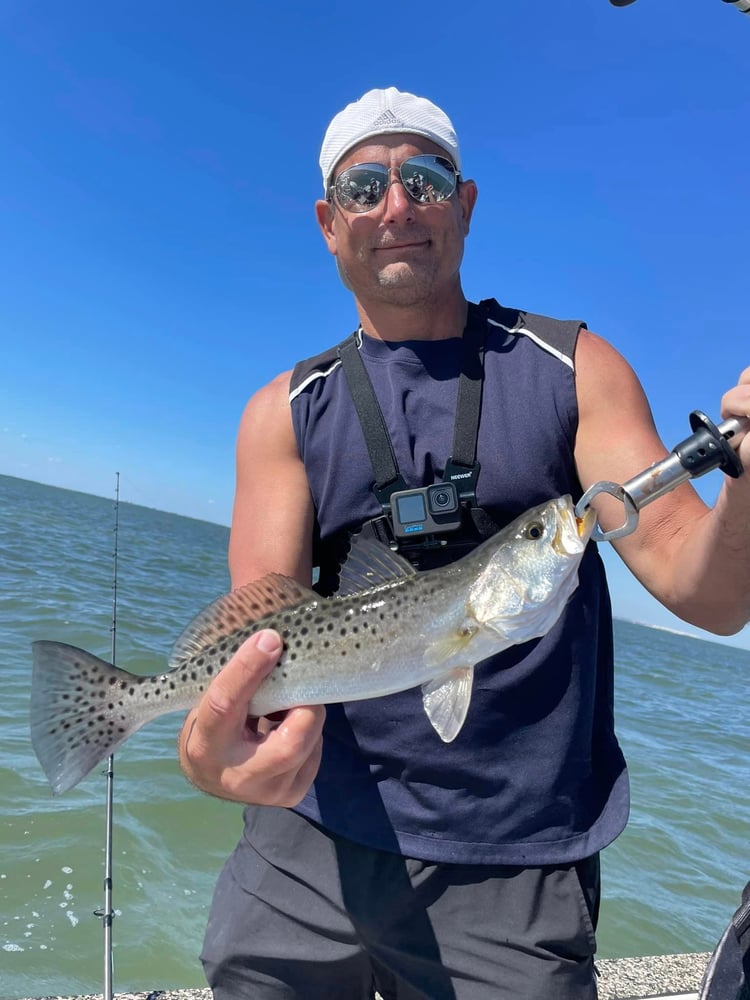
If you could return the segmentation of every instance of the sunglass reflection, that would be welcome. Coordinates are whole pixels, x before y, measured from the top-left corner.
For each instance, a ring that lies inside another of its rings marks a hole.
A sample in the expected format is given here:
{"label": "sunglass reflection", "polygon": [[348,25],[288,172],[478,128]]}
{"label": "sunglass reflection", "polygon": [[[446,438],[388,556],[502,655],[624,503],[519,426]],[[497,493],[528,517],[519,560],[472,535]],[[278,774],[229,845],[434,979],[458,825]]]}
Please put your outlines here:
{"label": "sunglass reflection", "polygon": [[[429,154],[412,157],[404,161],[397,169],[400,181],[410,197],[419,204],[436,204],[448,199],[455,191],[459,177],[451,161],[443,157]],[[340,173],[331,186],[329,196],[335,195],[336,200],[343,209],[356,213],[369,212],[382,201],[391,182],[392,169],[378,163],[354,164]]]}

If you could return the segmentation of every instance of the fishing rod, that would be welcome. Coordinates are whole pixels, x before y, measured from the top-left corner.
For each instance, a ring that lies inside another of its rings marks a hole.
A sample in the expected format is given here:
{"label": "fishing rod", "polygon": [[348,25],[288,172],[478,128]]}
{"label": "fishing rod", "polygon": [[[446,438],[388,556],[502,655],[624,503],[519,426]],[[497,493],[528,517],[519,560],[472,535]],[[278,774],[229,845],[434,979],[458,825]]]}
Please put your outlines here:
{"label": "fishing rod", "polygon": [[[114,756],[110,755],[107,760],[105,773],[106,779],[105,824],[105,867],[103,887],[104,893],[103,907],[96,909],[93,915],[101,917],[103,926],[104,963],[103,974],[103,1000],[113,1000],[113,956],[112,925],[114,917],[112,894],[113,890],[113,802]],[[119,511],[119,472],[116,472],[113,537],[113,562],[111,636],[111,663],[116,664],[117,599]]]}
{"label": "fishing rod", "polygon": [[[738,9],[741,13],[750,14],[750,0],[722,0],[722,2],[727,3]],[[632,4],[636,0],[610,0],[610,2],[613,6],[620,7],[624,7]]]}
{"label": "fishing rod", "polygon": [[597,524],[591,536],[594,541],[611,541],[632,533],[637,528],[640,509],[690,479],[697,478],[718,467],[732,478],[738,478],[743,472],[743,467],[736,450],[750,429],[750,417],[729,418],[717,426],[702,411],[696,410],[690,414],[692,434],[677,445],[668,457],[656,463],[621,485],[606,480],[591,485],[578,502],[575,509],[577,516],[581,517],[597,496],[604,494],[613,496],[623,504],[626,519],[620,527],[603,532]]}

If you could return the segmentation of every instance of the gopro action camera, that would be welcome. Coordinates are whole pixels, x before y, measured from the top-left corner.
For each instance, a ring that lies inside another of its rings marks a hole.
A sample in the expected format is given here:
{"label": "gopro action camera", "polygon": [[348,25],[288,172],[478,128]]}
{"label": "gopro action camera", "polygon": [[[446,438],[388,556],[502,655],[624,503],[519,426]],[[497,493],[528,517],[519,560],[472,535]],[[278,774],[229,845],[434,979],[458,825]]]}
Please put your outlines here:
{"label": "gopro action camera", "polygon": [[434,533],[443,533],[458,529],[461,525],[461,513],[457,488],[451,481],[416,489],[395,492],[390,496],[391,514],[395,537],[406,539]]}

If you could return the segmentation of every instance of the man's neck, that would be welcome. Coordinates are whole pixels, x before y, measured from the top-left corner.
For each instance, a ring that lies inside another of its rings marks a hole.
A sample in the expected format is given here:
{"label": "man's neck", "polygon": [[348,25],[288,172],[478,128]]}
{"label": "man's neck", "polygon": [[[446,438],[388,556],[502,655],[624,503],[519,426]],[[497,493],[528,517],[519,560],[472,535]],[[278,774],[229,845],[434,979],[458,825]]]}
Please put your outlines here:
{"label": "man's neck", "polygon": [[423,340],[439,340],[462,336],[465,327],[467,315],[467,302],[460,289],[458,294],[451,296],[450,300],[410,306],[402,306],[384,303],[363,304],[360,300],[355,300],[361,326],[367,334],[378,339],[390,341]]}

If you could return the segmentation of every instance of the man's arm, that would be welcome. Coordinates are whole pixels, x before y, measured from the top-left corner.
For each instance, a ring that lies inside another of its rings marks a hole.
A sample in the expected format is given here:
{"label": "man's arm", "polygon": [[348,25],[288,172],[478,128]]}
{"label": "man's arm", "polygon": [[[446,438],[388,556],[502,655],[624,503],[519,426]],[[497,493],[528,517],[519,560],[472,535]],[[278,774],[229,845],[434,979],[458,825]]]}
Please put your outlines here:
{"label": "man's arm", "polygon": [[[726,477],[716,504],[708,509],[690,484],[684,484],[641,510],[637,532],[612,543],[627,565],[644,586],[671,611],[691,624],[719,634],[734,634],[750,620],[750,471],[735,481]],[[575,451],[578,472],[584,489],[603,479],[622,484],[668,454],[657,433],[646,397],[632,369],[612,346],[588,331],[581,331],[576,352],[576,378],[579,407],[579,423]],[[722,399],[721,417],[750,415],[750,368]],[[623,523],[623,510],[615,500],[596,501],[600,524],[605,530]],[[745,469],[750,470],[750,434],[740,445],[739,454]]]}
{"label": "man's arm", "polygon": [[[218,797],[248,803],[291,806],[300,801],[314,779],[320,762],[322,725],[326,714],[322,706],[290,709],[274,721],[248,719],[246,707],[259,684],[278,660],[283,646],[276,632],[265,631],[249,639],[209,686],[197,707],[188,715],[179,739],[180,761],[185,774],[196,786]],[[311,582],[313,508],[306,477],[296,444],[288,399],[289,376],[287,372],[259,391],[249,402],[241,421],[237,445],[237,481],[229,552],[232,587],[237,588],[270,572],[284,573],[309,586]]]}
{"label": "man's arm", "polygon": [[232,587],[236,588],[272,572],[283,573],[310,587],[312,570],[312,537],[314,514],[305,471],[298,451],[288,398],[290,373],[284,373],[256,393],[247,405],[240,424],[236,452],[236,484],[229,553]]}

